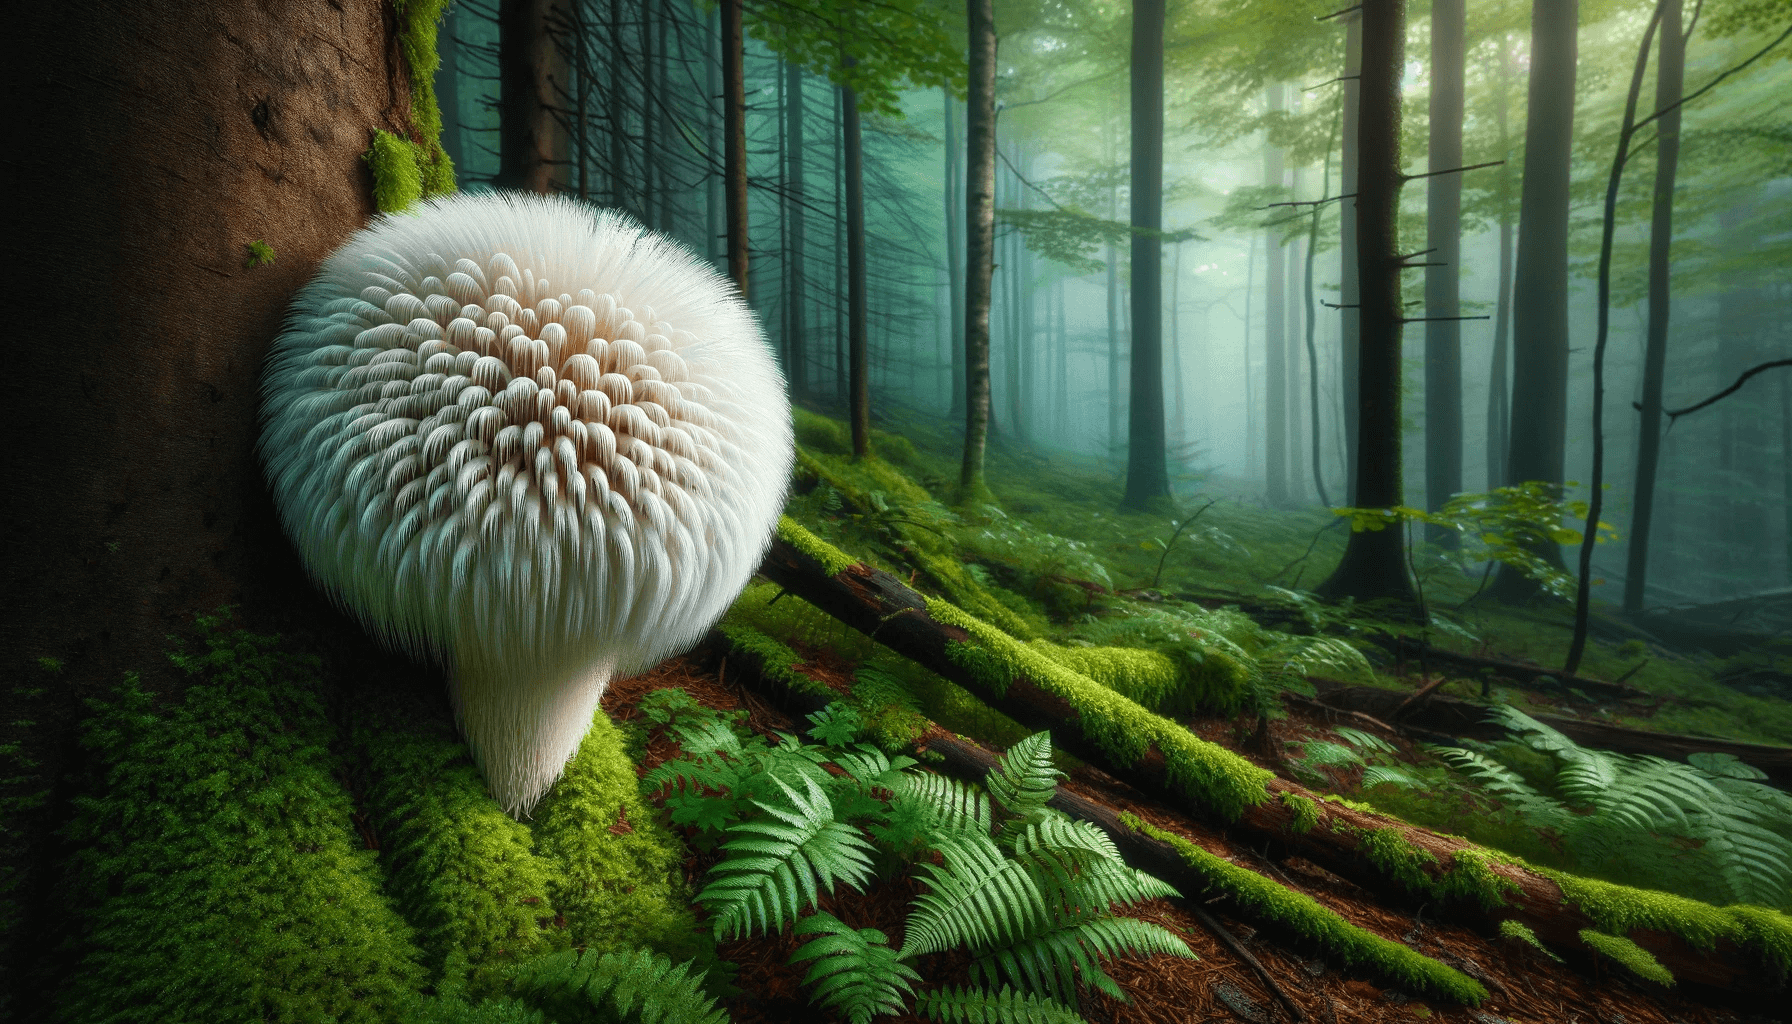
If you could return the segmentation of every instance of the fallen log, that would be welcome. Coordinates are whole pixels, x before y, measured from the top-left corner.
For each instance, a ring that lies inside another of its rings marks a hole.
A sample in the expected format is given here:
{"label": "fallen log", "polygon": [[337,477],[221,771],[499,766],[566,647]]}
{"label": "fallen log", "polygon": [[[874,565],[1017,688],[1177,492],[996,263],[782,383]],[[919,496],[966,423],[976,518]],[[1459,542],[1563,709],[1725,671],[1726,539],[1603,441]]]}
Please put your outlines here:
{"label": "fallen log", "polygon": [[[1681,760],[1694,753],[1727,753],[1767,774],[1770,782],[1781,788],[1792,788],[1792,748],[1650,731],[1560,716],[1538,715],[1532,717],[1586,746],[1629,754],[1642,754]],[[1433,734],[1488,740],[1504,739],[1507,730],[1486,720],[1486,706],[1472,701],[1433,694],[1422,704],[1416,703],[1394,722],[1392,717],[1405,696],[1399,691],[1348,685],[1337,681],[1312,678],[1320,703],[1336,710],[1366,714],[1399,727],[1405,724]]]}
{"label": "fallen log", "polygon": [[1781,992],[1792,963],[1792,916],[1749,908],[1714,908],[1692,901],[1537,869],[1469,843],[1325,800],[1295,783],[1282,780],[999,633],[946,602],[922,597],[893,575],[852,559],[786,518],[762,565],[762,575],[845,623],[959,685],[1029,729],[1051,731],[1056,745],[1168,805],[1311,861],[1374,892],[1405,889],[1416,898],[1444,903],[1453,914],[1491,926],[1507,918],[1529,926],[1543,942],[1570,952],[1584,949],[1583,931],[1623,934],[1654,957],[1681,981],[1760,998]]}
{"label": "fallen log", "polygon": [[1548,667],[1462,653],[1416,642],[1409,638],[1378,633],[1370,639],[1397,657],[1414,664],[1422,660],[1429,666],[1450,666],[1471,671],[1471,678],[1479,678],[1481,673],[1498,675],[1520,683],[1564,693],[1577,689],[1587,696],[1616,700],[1646,701],[1653,698],[1649,692],[1625,683],[1605,681],[1582,676],[1568,676]]}

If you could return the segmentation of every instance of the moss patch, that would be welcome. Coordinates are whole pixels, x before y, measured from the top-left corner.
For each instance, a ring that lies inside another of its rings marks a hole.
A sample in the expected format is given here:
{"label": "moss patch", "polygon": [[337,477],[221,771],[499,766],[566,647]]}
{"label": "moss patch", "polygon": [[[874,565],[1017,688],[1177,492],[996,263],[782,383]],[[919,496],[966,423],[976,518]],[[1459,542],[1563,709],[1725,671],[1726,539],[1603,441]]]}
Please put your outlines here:
{"label": "moss patch", "polygon": [[782,516],[779,521],[777,536],[820,564],[829,576],[836,575],[857,564],[858,560],[822,540],[799,523],[787,516]]}
{"label": "moss patch", "polygon": [[1119,816],[1125,826],[1171,845],[1186,865],[1207,879],[1207,891],[1225,894],[1260,917],[1314,942],[1352,966],[1372,971],[1402,988],[1465,1005],[1481,1005],[1489,996],[1483,986],[1460,972],[1397,943],[1357,927],[1304,894],[1291,891],[1247,869],[1226,862],[1180,836],[1155,827],[1126,811]]}
{"label": "moss patch", "polygon": [[1653,955],[1627,938],[1606,934],[1590,929],[1582,929],[1578,936],[1590,947],[1621,964],[1642,978],[1664,985],[1674,985],[1674,977]]}
{"label": "moss patch", "polygon": [[91,777],[65,833],[73,850],[65,865],[66,911],[74,919],[73,968],[57,997],[61,1019],[87,1021],[390,1021],[423,975],[410,929],[381,894],[374,856],[350,827],[352,808],[328,749],[333,733],[318,694],[316,661],[282,653],[272,637],[223,632],[217,621],[200,620],[207,650],[174,658],[195,680],[178,702],[159,702],[131,674],[111,701],[97,704],[81,739]]}
{"label": "moss patch", "polygon": [[442,118],[433,81],[440,64],[437,40],[440,20],[451,0],[393,0],[398,19],[400,49],[406,63],[411,85],[411,123],[416,138],[408,139],[377,129],[371,145],[363,156],[373,172],[375,205],[383,213],[400,212],[422,198],[454,192],[456,186],[453,164],[441,145]]}

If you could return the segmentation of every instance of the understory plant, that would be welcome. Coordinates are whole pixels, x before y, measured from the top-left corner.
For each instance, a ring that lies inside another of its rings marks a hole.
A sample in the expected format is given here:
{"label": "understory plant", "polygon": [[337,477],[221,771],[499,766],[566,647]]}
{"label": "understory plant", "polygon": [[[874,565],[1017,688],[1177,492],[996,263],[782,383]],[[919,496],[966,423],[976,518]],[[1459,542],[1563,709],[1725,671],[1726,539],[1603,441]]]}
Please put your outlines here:
{"label": "understory plant", "polygon": [[[812,743],[782,732],[774,742],[743,732],[737,720],[703,708],[679,690],[660,690],[641,702],[647,719],[670,729],[683,752],[645,777],[649,787],[670,787],[666,802],[674,824],[692,827],[697,848],[721,851],[697,900],[709,913],[718,941],[779,932],[787,925],[807,941],[792,954],[792,964],[806,964],[812,1000],[855,1024],[910,1008],[940,1021],[1077,1021],[1070,1005],[1080,984],[1125,999],[1101,961],[1129,954],[1194,956],[1180,937],[1159,925],[1114,915],[1114,908],[1176,893],[1169,885],[1126,866],[1104,832],[1047,807],[1057,786],[1048,733],[1035,734],[1013,745],[980,789],[919,770],[913,760],[860,741],[862,725],[855,710],[837,703],[810,717]],[[907,871],[922,890],[905,920],[900,948],[876,928],[855,928],[819,906],[839,885],[863,895],[878,881]],[[968,953],[971,986],[924,990],[922,959],[952,949]]]}

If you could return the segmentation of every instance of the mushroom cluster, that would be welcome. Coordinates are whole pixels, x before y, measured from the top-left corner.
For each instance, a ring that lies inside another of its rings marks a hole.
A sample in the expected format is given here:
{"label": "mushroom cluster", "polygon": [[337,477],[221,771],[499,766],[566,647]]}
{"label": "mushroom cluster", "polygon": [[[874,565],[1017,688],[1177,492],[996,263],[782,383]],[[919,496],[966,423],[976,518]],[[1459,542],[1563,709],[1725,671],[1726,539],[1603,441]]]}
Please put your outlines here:
{"label": "mushroom cluster", "polygon": [[742,589],[765,552],[783,501],[795,449],[785,385],[754,317],[728,281],[677,242],[567,198],[505,193],[452,195],[374,222],[332,255],[298,297],[265,367],[261,453],[282,521],[308,569],[324,588],[386,643],[446,662],[459,726],[496,799],[511,814],[524,815],[550,787],[583,738],[609,679],[638,672],[695,643]]}

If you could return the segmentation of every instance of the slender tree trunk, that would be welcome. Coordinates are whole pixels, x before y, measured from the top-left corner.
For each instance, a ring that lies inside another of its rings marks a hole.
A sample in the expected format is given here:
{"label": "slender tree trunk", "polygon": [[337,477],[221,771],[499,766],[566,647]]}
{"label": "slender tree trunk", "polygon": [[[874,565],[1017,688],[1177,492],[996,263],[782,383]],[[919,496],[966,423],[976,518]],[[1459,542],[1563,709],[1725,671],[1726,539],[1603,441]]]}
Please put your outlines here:
{"label": "slender tree trunk", "polygon": [[1131,83],[1131,315],[1128,469],[1122,507],[1139,511],[1170,499],[1165,447],[1162,329],[1162,237],[1164,106],[1164,0],[1133,0]]}
{"label": "slender tree trunk", "polygon": [[[1311,217],[1306,246],[1304,274],[1304,296],[1306,312],[1304,323],[1305,344],[1308,360],[1311,465],[1315,489],[1322,505],[1330,506],[1331,502],[1325,486],[1321,460],[1321,416],[1319,378],[1319,363],[1315,339],[1317,311],[1315,295],[1315,258],[1322,210],[1316,206]],[[1328,137],[1322,168],[1321,199],[1328,195],[1334,138]],[[1335,119],[1331,130],[1334,134],[1339,128],[1339,119]]]}
{"label": "slender tree trunk", "polygon": [[982,472],[990,413],[989,362],[989,332],[993,245],[995,154],[995,78],[997,41],[991,0],[967,0],[969,70],[966,118],[967,135],[965,336],[967,393],[965,442],[960,478],[960,501],[979,501],[987,491]]}
{"label": "slender tree trunk", "polygon": [[[1680,145],[1681,112],[1677,109],[1658,119],[1657,159],[1650,240],[1647,331],[1636,469],[1623,601],[1625,613],[1639,614],[1645,605],[1649,543],[1661,442],[1662,403],[1670,310],[1670,261],[1673,227],[1673,198]],[[1655,110],[1678,103],[1683,91],[1686,39],[1682,33],[1680,0],[1666,0],[1660,25]]]}
{"label": "slender tree trunk", "polygon": [[622,77],[627,64],[626,51],[623,44],[624,34],[621,0],[610,0],[608,8],[611,51],[608,56],[609,74],[609,113],[610,117],[608,178],[610,183],[610,200],[613,207],[625,211],[631,211],[630,174],[627,156],[628,118],[619,98],[623,95]]}
{"label": "slender tree trunk", "polygon": [[834,243],[835,285],[833,295],[835,318],[834,345],[834,364],[835,376],[834,401],[839,410],[849,411],[848,360],[846,349],[848,332],[847,297],[847,233],[844,209],[845,173],[844,146],[845,127],[841,89],[831,89],[833,106],[834,192]]}
{"label": "slender tree trunk", "polygon": [[[1265,438],[1265,496],[1272,509],[1288,506],[1287,404],[1286,313],[1286,254],[1279,227],[1265,229],[1264,242],[1267,252],[1264,392]],[[1285,183],[1284,152],[1266,141],[1263,156],[1264,187],[1279,191]],[[1281,113],[1285,107],[1285,87],[1277,82],[1266,89],[1266,108],[1271,113]]]}
{"label": "slender tree trunk", "polygon": [[[1022,415],[1021,346],[1021,242],[1018,231],[1010,230],[1004,241],[1005,256],[998,262],[1003,284],[1002,323],[1005,342],[1004,381],[1008,410],[1008,428],[1015,441],[1023,440]],[[1011,174],[1007,176],[1007,206],[1016,206],[1019,190],[1017,177]],[[1019,151],[1016,145],[1011,160],[1018,165]]]}
{"label": "slender tree trunk", "polygon": [[[670,103],[669,74],[672,58],[668,45],[667,33],[671,17],[664,0],[658,0],[659,12],[653,26],[657,39],[654,75],[655,92],[651,100],[651,114],[658,123],[658,135],[663,138],[677,138],[678,132],[666,107]],[[661,165],[656,176],[659,204],[659,229],[669,235],[676,235],[675,213],[677,196],[673,184],[675,179],[658,154],[653,154],[654,162]]]}
{"label": "slender tree trunk", "polygon": [[559,59],[548,26],[554,0],[502,0],[499,10],[500,144],[500,167],[494,186],[547,193],[565,188],[564,174],[557,169],[566,163],[566,139],[553,114],[559,104],[555,83],[565,79],[564,62]]}
{"label": "slender tree trunk", "polygon": [[851,88],[841,87],[842,130],[844,161],[849,307],[850,416],[854,457],[870,455],[869,370],[867,343],[868,296],[867,291],[862,139],[856,93]]}
{"label": "slender tree trunk", "polygon": [[1068,345],[1069,336],[1065,304],[1065,281],[1060,278],[1055,285],[1057,333],[1057,360],[1055,409],[1056,413],[1055,421],[1058,425],[1058,435],[1060,439],[1068,438],[1070,413],[1068,371],[1069,358]]}
{"label": "slender tree trunk", "polygon": [[[1398,198],[1402,180],[1399,155],[1401,116],[1400,81],[1404,66],[1405,0],[1365,0],[1362,6],[1363,35],[1357,213],[1358,263],[1360,270],[1359,446],[1355,503],[1362,508],[1391,508],[1401,504],[1401,338],[1403,315],[1397,231]],[[1342,562],[1319,589],[1324,595],[1369,600],[1387,597],[1406,604],[1415,600],[1400,528],[1351,532]]]}
{"label": "slender tree trunk", "polygon": [[[438,35],[437,46],[440,62],[436,78],[436,93],[442,116],[441,143],[451,162],[458,168],[463,166],[464,155],[462,141],[463,122],[460,108],[461,47],[457,34],[459,7],[451,4],[445,12]],[[582,69],[578,75],[582,86],[584,75]],[[583,41],[583,31],[578,36]]]}
{"label": "slender tree trunk", "polygon": [[723,118],[719,106],[723,101],[721,81],[721,30],[719,6],[707,14],[705,77],[705,121],[706,137],[705,184],[706,190],[705,219],[706,241],[704,250],[718,267],[726,267],[727,263],[723,213],[725,172],[717,160],[723,149]]}
{"label": "slender tree trunk", "polygon": [[1251,336],[1257,246],[1260,239],[1253,233],[1249,244],[1245,298],[1243,342],[1244,389],[1245,407],[1245,449],[1243,475],[1248,478],[1253,472],[1253,461],[1256,449],[1256,391],[1253,378]]}
{"label": "slender tree trunk", "polygon": [[[1568,242],[1569,186],[1577,55],[1578,0],[1534,0],[1524,169],[1514,292],[1514,354],[1513,399],[1507,478],[1511,485],[1538,480],[1559,487],[1563,483],[1568,350]],[[1489,593],[1506,602],[1524,602],[1537,593],[1538,585],[1513,567],[1502,563]],[[1558,544],[1546,543],[1535,552],[1557,567],[1563,564]]]}
{"label": "slender tree trunk", "polygon": [[1492,357],[1489,378],[1486,436],[1486,486],[1489,491],[1505,485],[1510,427],[1510,406],[1508,369],[1511,359],[1509,348],[1511,329],[1512,262],[1514,239],[1511,205],[1511,148],[1508,132],[1508,103],[1511,62],[1508,36],[1502,34],[1498,48],[1495,113],[1499,142],[1499,155],[1505,162],[1498,170],[1499,262]]}
{"label": "slender tree trunk", "polygon": [[[1431,92],[1429,104],[1429,167],[1434,176],[1427,179],[1427,248],[1425,275],[1425,308],[1427,318],[1453,318],[1460,314],[1459,287],[1461,252],[1462,173],[1438,173],[1463,166],[1465,0],[1433,0],[1431,23]],[[1460,320],[1432,319],[1425,323],[1425,428],[1427,509],[1440,510],[1462,487],[1462,433],[1463,425]],[[1446,527],[1428,526],[1428,541],[1453,550],[1458,545],[1457,532]]]}
{"label": "slender tree trunk", "polygon": [[[1284,403],[1287,411],[1285,435],[1286,441],[1286,473],[1288,500],[1294,506],[1305,501],[1300,468],[1302,456],[1302,403],[1299,399],[1303,374],[1296,340],[1302,329],[1303,303],[1293,283],[1299,280],[1304,240],[1297,237],[1284,247],[1287,263],[1284,280],[1286,319],[1284,333]],[[1301,170],[1297,167],[1292,175],[1294,194],[1302,194]]]}
{"label": "slender tree trunk", "polygon": [[[1035,323],[1036,290],[1034,260],[1017,231],[1013,258],[1017,269],[1019,306],[1019,364],[1018,387],[1020,399],[1016,414],[1016,432],[1021,442],[1030,442],[1032,438],[1032,420],[1037,387],[1035,379],[1036,364]],[[1017,147],[1017,165],[1021,170],[1021,179],[1031,174],[1031,159]],[[1016,189],[1019,195],[1019,207],[1024,210],[1030,208],[1030,198],[1023,182],[1017,178]]]}
{"label": "slender tree trunk", "polygon": [[638,32],[641,54],[638,62],[641,122],[641,161],[640,165],[641,219],[646,226],[653,229],[663,229],[656,217],[659,201],[657,180],[662,162],[657,140],[657,120],[654,109],[655,89],[654,74],[656,55],[651,27],[650,6],[653,0],[640,0],[638,5],[639,25]]}
{"label": "slender tree trunk", "polygon": [[787,64],[786,69],[786,121],[784,133],[787,149],[786,203],[788,235],[787,270],[787,330],[789,338],[787,372],[793,399],[807,398],[807,327],[804,316],[806,284],[805,275],[806,247],[805,196],[805,170],[803,132],[805,113],[803,74],[799,65]]}
{"label": "slender tree trunk", "polygon": [[1174,427],[1170,434],[1177,456],[1182,457],[1184,447],[1187,443],[1186,430],[1185,390],[1180,323],[1181,304],[1179,299],[1183,246],[1179,241],[1175,248],[1171,279],[1170,324],[1171,367],[1174,399]]}
{"label": "slender tree trunk", "polygon": [[[1120,333],[1118,254],[1116,247],[1110,243],[1106,249],[1106,303],[1108,348],[1107,381],[1108,388],[1106,458],[1116,458],[1120,451],[1120,418],[1122,406],[1119,371]],[[1116,146],[1111,118],[1104,107],[1104,130],[1106,166],[1113,169],[1116,159]],[[1110,177],[1108,216],[1109,221],[1118,219],[1117,188]]]}
{"label": "slender tree trunk", "polygon": [[749,243],[748,236],[748,190],[745,124],[744,41],[742,21],[742,0],[720,0],[725,154],[725,176],[728,271],[744,298],[748,298]]}
{"label": "slender tree trunk", "polygon": [[[1358,394],[1360,334],[1360,293],[1357,238],[1358,204],[1354,197],[1340,200],[1340,333],[1340,376],[1345,427],[1346,499],[1351,506],[1357,505],[1357,465],[1359,446],[1359,401]],[[1362,14],[1345,15],[1347,23],[1345,79],[1341,84],[1343,103],[1339,196],[1354,196],[1359,190],[1359,137],[1362,49]]]}
{"label": "slender tree trunk", "polygon": [[963,260],[962,218],[963,214],[962,162],[956,113],[957,101],[949,90],[943,90],[945,145],[945,213],[949,291],[949,314],[951,345],[951,402],[948,416],[955,420],[963,417],[965,404],[964,348],[965,302]]}

